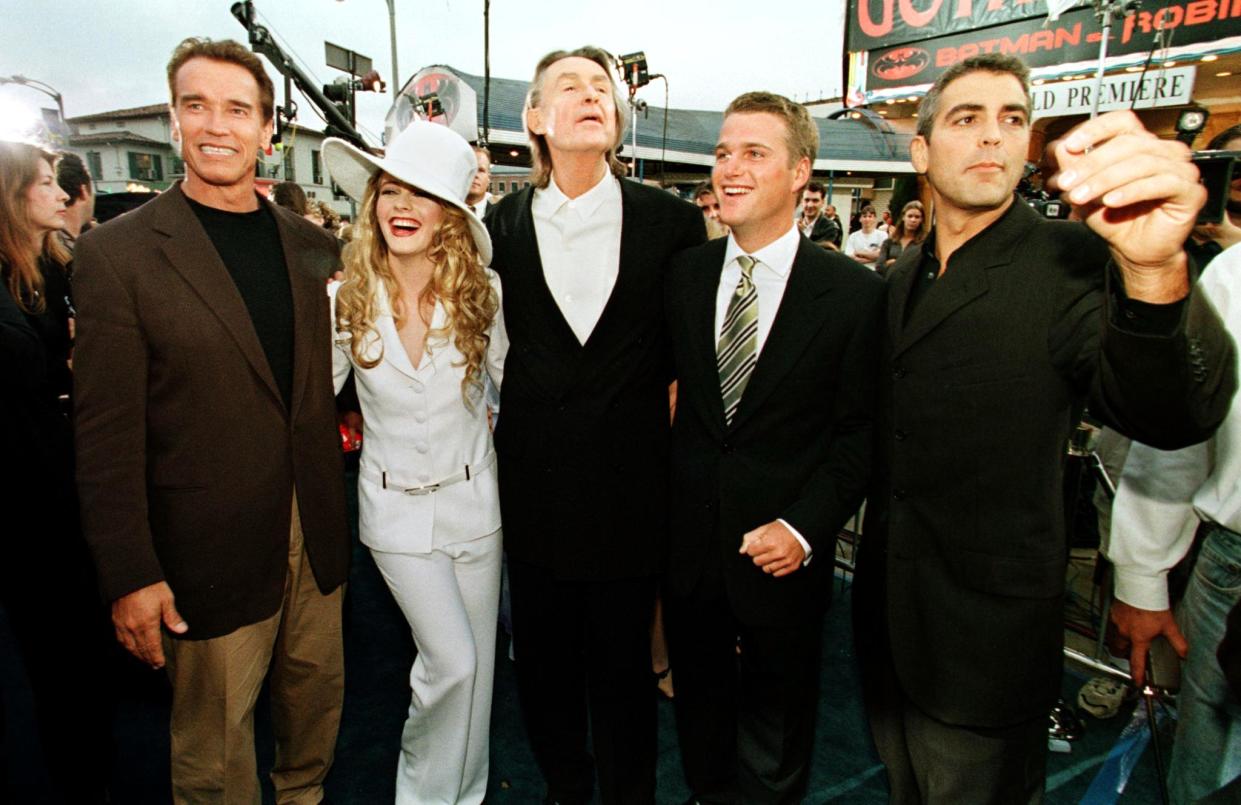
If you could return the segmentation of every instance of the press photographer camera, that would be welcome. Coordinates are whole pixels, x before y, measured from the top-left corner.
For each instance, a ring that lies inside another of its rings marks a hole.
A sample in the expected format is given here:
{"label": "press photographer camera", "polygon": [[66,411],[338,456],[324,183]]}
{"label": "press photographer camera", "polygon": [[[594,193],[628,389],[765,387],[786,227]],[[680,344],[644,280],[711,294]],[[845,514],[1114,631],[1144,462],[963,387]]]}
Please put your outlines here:
{"label": "press photographer camera", "polygon": [[[1236,167],[1241,155],[1241,150],[1226,150],[1215,148],[1193,152],[1192,160],[1200,173],[1201,181],[1208,193],[1208,198],[1199,212],[1197,224],[1220,224],[1229,213],[1235,219],[1241,217],[1241,168]],[[1023,176],[1017,187],[1017,192],[1026,203],[1044,217],[1052,219],[1067,219],[1071,211],[1070,205],[1035,185],[1034,178],[1039,172],[1038,164],[1027,161]],[[1218,145],[1224,145],[1241,140],[1240,136]]]}
{"label": "press photographer camera", "polygon": [[1021,179],[1018,184],[1016,191],[1024,202],[1045,218],[1064,220],[1068,219],[1071,211],[1071,206],[1066,202],[1061,201],[1058,196],[1053,196],[1039,186],[1035,186],[1034,178],[1040,171],[1039,164],[1032,162],[1027,162]]}
{"label": "press photographer camera", "polygon": [[1198,224],[1209,224],[1220,223],[1227,213],[1235,217],[1241,216],[1241,188],[1233,188],[1235,176],[1237,184],[1241,184],[1241,176],[1236,166],[1241,150],[1202,150],[1193,153],[1193,162],[1198,167],[1202,183],[1208,191],[1208,199],[1200,211],[1197,220]]}

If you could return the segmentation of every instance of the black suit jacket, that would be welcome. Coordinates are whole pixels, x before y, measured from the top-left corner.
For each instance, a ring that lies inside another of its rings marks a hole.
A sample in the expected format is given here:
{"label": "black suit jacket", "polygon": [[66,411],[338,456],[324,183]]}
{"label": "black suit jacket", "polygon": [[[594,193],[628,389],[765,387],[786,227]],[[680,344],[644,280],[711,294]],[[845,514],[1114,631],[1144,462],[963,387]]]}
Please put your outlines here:
{"label": "black suit jacket", "polygon": [[962,246],[906,322],[906,307],[924,247],[911,247],[891,270],[880,404],[876,424],[876,483],[870,497],[854,594],[860,655],[888,640],[900,685],[920,710],[951,724],[999,726],[1045,716],[1060,689],[1066,548],[1063,479],[1067,441],[1087,401],[1093,414],[1135,439],[1165,448],[1180,447],[1206,438],[1226,414],[1236,382],[1231,342],[1218,317],[1195,289],[1173,334],[1165,337],[1134,334],[1123,329],[1105,244],[1080,224],[1044,220],[1018,200],[997,222]]}
{"label": "black suit jacket", "polygon": [[493,266],[501,278],[505,321],[509,340],[496,440],[506,551],[517,560],[543,567],[566,579],[618,579],[654,575],[658,568],[660,538],[665,526],[671,364],[662,308],[663,284],[669,258],[677,251],[705,241],[705,225],[697,208],[664,191],[622,179],[622,227],[619,275],[604,311],[585,345],[578,341],[546,285],[531,210],[533,187],[504,198],[487,218],[494,248]]}
{"label": "black suit jacket", "polygon": [[[836,533],[859,506],[868,480],[877,357],[882,323],[883,283],[875,274],[835,252],[826,251],[802,237],[783,299],[732,424],[726,426],[716,358],[715,308],[727,239],[719,239],[680,255],[673,264],[666,305],[678,374],[678,406],[673,431],[673,497],[667,578],[675,595],[688,596],[701,584],[723,584],[739,618],[755,625],[774,625],[819,616],[829,600]],[[808,541],[815,556],[810,564],[783,578],[771,578],[738,552],[744,533],[782,517]]]}
{"label": "black suit jacket", "polygon": [[136,210],[88,232],[77,242],[74,281],[77,321],[75,417],[78,457],[77,473],[85,535],[96,557],[102,591],[109,600],[166,579],[194,639],[216,637],[270,616],[280,607],[287,573],[291,503],[295,486],[306,549],[319,588],[326,593],[346,580],[349,554],[341,452],[336,428],[331,373],[331,332],[325,279],[339,264],[336,239],[298,216],[265,201],[277,223],[289,277],[294,313],[293,397],[287,410],[242,297],[178,185]]}
{"label": "black suit jacket", "polygon": [[834,220],[830,219],[821,214],[816,220],[808,237],[813,243],[822,244],[826,242],[831,242],[838,246],[841,240],[841,235],[839,226]]}

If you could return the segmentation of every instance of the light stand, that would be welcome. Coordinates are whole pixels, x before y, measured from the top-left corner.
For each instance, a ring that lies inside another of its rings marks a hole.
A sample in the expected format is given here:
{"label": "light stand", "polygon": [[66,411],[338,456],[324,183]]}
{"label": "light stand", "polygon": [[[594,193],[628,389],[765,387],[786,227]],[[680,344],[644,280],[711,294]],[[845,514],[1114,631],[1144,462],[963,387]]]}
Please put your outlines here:
{"label": "light stand", "polygon": [[44,82],[19,75],[0,76],[0,85],[7,84],[13,84],[26,87],[42,93],[50,97],[56,102],[59,116],[59,130],[58,135],[63,136],[69,133],[65,113],[62,95],[50,85]]}
{"label": "light stand", "polygon": [[1093,101],[1090,115],[1092,119],[1098,116],[1101,100],[1101,92],[1109,41],[1113,20],[1133,14],[1140,4],[1140,0],[1094,0],[1095,14],[1101,25],[1101,37],[1098,61],[1093,88]]}
{"label": "light stand", "polygon": [[628,87],[628,101],[630,109],[632,149],[631,172],[633,178],[638,179],[637,124],[637,115],[639,111],[645,112],[647,108],[646,102],[636,98],[636,91],[650,82],[647,62],[644,52],[629,53],[618,58],[617,68]]}

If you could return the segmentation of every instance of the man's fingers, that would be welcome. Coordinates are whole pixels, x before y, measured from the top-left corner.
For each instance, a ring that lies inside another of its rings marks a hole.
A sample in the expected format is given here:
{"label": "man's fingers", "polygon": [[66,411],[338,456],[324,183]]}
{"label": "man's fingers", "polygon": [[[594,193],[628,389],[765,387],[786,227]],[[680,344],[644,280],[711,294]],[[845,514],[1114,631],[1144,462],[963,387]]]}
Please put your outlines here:
{"label": "man's fingers", "polygon": [[1206,200],[1207,192],[1201,185],[1189,182],[1170,173],[1145,177],[1109,191],[1102,196],[1102,204],[1113,209],[1129,207],[1147,202],[1160,202],[1165,200],[1182,203],[1187,219],[1192,218]]}
{"label": "man's fingers", "polygon": [[[184,634],[188,629],[188,625],[176,610],[172,600],[169,600],[163,604],[162,613],[163,624],[171,631],[178,634]],[[156,635],[158,641],[158,629]]]}
{"label": "man's fingers", "polygon": [[772,563],[781,561],[787,558],[785,553],[777,546],[765,542],[761,544],[756,552],[752,553],[754,563],[759,566],[764,568]]}
{"label": "man's fingers", "polygon": [[[116,632],[117,638],[124,648],[128,652],[140,661],[156,669],[161,668],[164,663],[164,659],[160,642],[158,623],[153,630],[137,626],[116,626]],[[151,633],[155,636],[152,642]]]}
{"label": "man's fingers", "polygon": [[125,650],[137,658],[143,660],[136,641],[132,633],[128,630],[117,626],[115,629],[116,638]]}
{"label": "man's fingers", "polygon": [[790,558],[779,564],[773,571],[772,576],[778,578],[783,577],[797,570],[801,567],[801,563],[791,558]]}
{"label": "man's fingers", "polygon": [[141,648],[142,658],[153,668],[158,669],[164,666],[165,660],[162,648],[160,631],[157,624],[156,628],[146,630],[140,638],[142,642]]}
{"label": "man's fingers", "polygon": [[[1191,162],[1191,152],[1182,143],[1126,134],[1084,155],[1062,158],[1059,162],[1062,170],[1049,181],[1054,188],[1065,191],[1078,191],[1082,185],[1088,185],[1100,195],[1118,184],[1145,176],[1171,173],[1197,183],[1197,170]],[[1078,197],[1071,192],[1070,199],[1075,201]]]}
{"label": "man's fingers", "polygon": [[1066,137],[1054,144],[1054,148],[1058,156],[1069,156],[1083,153],[1097,145],[1123,134],[1133,134],[1148,133],[1134,112],[1124,110],[1101,115],[1076,126]]}
{"label": "man's fingers", "polygon": [[[1143,200],[1174,197],[1199,186],[1197,171],[1191,163],[1150,157],[1144,154],[1117,159],[1090,172],[1084,167],[1067,172],[1068,177],[1074,180],[1070,185],[1061,179],[1062,186],[1068,186],[1067,200],[1075,204],[1081,204],[1098,199],[1109,206],[1121,206]],[[1160,184],[1151,185],[1145,193],[1129,191],[1135,186],[1140,186],[1154,179],[1163,180]]]}
{"label": "man's fingers", "polygon": [[1134,640],[1130,646],[1130,670],[1135,686],[1140,687],[1144,684],[1146,671],[1146,659],[1150,644],[1147,642]]}
{"label": "man's fingers", "polygon": [[1169,628],[1165,629],[1164,633],[1170,644],[1181,659],[1185,659],[1189,648],[1188,643],[1186,639],[1175,622],[1171,620]]}

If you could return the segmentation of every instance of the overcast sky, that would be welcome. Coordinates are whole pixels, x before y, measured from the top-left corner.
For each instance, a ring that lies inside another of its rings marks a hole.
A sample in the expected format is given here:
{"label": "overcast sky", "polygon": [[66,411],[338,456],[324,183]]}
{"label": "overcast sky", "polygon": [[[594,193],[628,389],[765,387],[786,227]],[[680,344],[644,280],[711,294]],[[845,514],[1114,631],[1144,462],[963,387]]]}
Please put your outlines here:
{"label": "overcast sky", "polygon": [[[528,80],[539,57],[553,49],[596,44],[618,54],[644,50],[651,70],[668,75],[671,107],[721,110],[733,96],[747,90],[766,89],[802,99],[841,95],[840,66],[844,0],[773,0],[765,5],[748,0],[577,0],[491,0],[491,75]],[[0,0],[0,76],[19,74],[51,84],[64,96],[66,115],[72,116],[167,101],[163,70],[172,48],[184,37],[194,35],[245,40],[245,29],[229,14],[230,0]],[[386,0],[255,0],[260,19],[320,84],[341,75],[324,64],[324,39],[371,57],[386,82],[392,74]],[[480,76],[483,71],[483,0],[395,0],[402,82],[424,65],[445,64]],[[377,143],[391,96],[359,94],[359,121],[370,141]],[[31,90],[0,85],[0,101],[20,101],[40,107],[53,105],[52,100]],[[653,105],[663,105],[663,85],[657,82],[640,91],[639,96]],[[322,125],[305,103],[297,122],[317,129]],[[271,69],[280,102],[281,78]]]}

